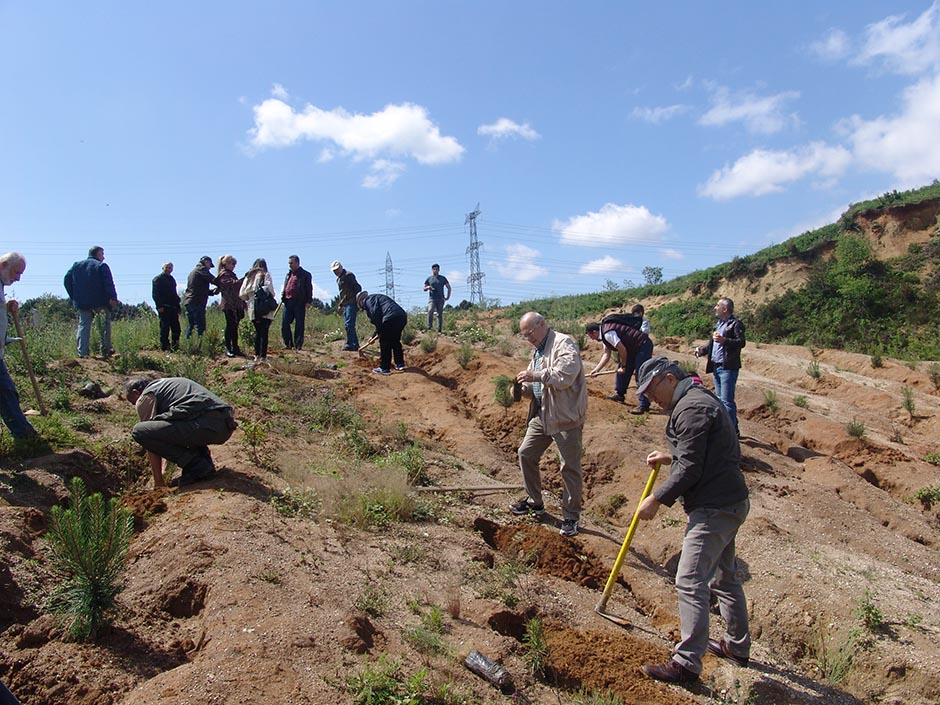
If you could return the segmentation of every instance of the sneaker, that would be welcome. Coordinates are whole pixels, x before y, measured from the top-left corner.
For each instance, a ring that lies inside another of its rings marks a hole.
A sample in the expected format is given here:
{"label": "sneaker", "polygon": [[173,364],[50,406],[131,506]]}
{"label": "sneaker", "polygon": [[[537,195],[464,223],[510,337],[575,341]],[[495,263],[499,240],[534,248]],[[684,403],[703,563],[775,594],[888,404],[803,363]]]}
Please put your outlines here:
{"label": "sneaker", "polygon": [[399,371],[404,371],[408,368],[404,365],[396,365],[395,368]]}
{"label": "sneaker", "polygon": [[642,406],[630,410],[629,413],[633,415],[639,415],[646,414],[650,412],[650,407],[646,406]]}
{"label": "sneaker", "polygon": [[608,399],[621,403],[624,403],[625,399],[624,395],[617,393],[615,393],[607,396]]}
{"label": "sneaker", "polygon": [[579,524],[579,520],[567,519],[563,519],[559,532],[562,536],[571,537],[578,535]]}
{"label": "sneaker", "polygon": [[373,368],[372,372],[375,373],[387,376],[391,374],[389,370],[385,370],[380,367],[375,367],[377,368]]}
{"label": "sneaker", "polygon": [[668,683],[690,683],[698,680],[699,675],[688,669],[674,660],[669,661],[661,664],[647,664],[642,666],[641,669],[646,675],[654,679]]}
{"label": "sneaker", "polygon": [[541,516],[544,512],[544,504],[533,504],[528,498],[524,498],[508,506],[511,513],[515,515],[524,515],[531,514],[535,516]]}
{"label": "sneaker", "polygon": [[356,346],[344,345],[342,349],[344,351],[357,351],[358,347]]}
{"label": "sneaker", "polygon": [[707,646],[708,652],[720,657],[724,658],[741,667],[747,667],[749,663],[749,657],[743,657],[732,653],[724,640],[709,639]]}

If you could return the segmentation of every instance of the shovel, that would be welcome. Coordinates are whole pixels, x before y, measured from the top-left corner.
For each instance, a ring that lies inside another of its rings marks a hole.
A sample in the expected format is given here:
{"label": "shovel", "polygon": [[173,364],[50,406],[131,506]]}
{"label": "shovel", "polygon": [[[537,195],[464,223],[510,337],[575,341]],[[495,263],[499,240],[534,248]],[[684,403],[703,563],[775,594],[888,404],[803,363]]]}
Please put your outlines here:
{"label": "shovel", "polygon": [[25,364],[29,374],[41,415],[45,416],[47,414],[31,364],[25,339],[22,333],[17,311],[13,309],[12,316],[15,328],[21,347]]}
{"label": "shovel", "polygon": [[595,608],[595,612],[601,616],[621,626],[632,626],[626,619],[606,612],[606,605],[620,572],[622,564],[625,558],[640,520],[638,515],[639,507],[651,492],[661,465],[657,462],[652,469],[638,504],[625,538],[618,554],[601,598]]}

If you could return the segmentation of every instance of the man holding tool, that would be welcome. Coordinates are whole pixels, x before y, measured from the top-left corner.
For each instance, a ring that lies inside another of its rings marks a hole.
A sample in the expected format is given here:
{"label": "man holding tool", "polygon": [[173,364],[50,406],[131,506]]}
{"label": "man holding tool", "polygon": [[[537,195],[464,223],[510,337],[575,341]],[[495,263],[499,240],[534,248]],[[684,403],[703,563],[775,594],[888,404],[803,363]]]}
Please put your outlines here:
{"label": "man holding tool", "polygon": [[[750,644],[747,609],[744,591],[736,572],[735,537],[749,510],[748,490],[740,469],[740,449],[733,421],[721,401],[705,388],[697,384],[674,362],[660,355],[641,365],[638,393],[643,393],[670,413],[665,432],[670,452],[654,451],[647,456],[647,463],[654,467],[658,464],[672,466],[667,481],[640,504],[636,514],[642,520],[652,520],[661,505],[671,506],[681,496],[688,521],[675,581],[678,594],[681,640],[675,647],[672,659],[666,663],[643,665],[642,671],[656,680],[673,683],[685,683],[697,680],[702,669],[702,656],[707,651],[742,666],[748,665]],[[709,609],[711,592],[717,596],[721,615],[726,623],[726,632],[721,640],[709,639]]]}
{"label": "man holding tool", "polygon": [[7,337],[8,320],[7,313],[15,315],[18,310],[18,302],[14,300],[6,301],[4,287],[18,282],[26,268],[25,258],[20,253],[10,252],[0,256],[0,305],[3,309],[0,319],[0,415],[15,439],[27,439],[37,437],[37,433],[21,410],[18,394],[4,360],[5,345]]}

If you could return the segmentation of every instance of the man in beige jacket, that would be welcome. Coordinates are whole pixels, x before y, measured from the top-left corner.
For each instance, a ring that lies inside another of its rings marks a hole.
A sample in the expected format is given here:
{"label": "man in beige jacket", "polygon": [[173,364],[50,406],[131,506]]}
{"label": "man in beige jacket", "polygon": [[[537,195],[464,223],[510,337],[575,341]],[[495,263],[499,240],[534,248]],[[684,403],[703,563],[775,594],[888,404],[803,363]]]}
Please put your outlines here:
{"label": "man in beige jacket", "polygon": [[544,511],[539,464],[540,458],[551,443],[555,442],[560,457],[563,486],[562,505],[563,518],[560,533],[565,536],[574,536],[578,533],[582,496],[582,434],[587,408],[587,389],[585,375],[577,343],[569,336],[552,330],[538,312],[528,312],[520,320],[520,334],[536,349],[527,369],[518,373],[516,381],[522,385],[521,393],[531,399],[526,433],[518,452],[520,467],[528,496],[510,506],[510,511],[517,515],[532,514],[539,517]]}

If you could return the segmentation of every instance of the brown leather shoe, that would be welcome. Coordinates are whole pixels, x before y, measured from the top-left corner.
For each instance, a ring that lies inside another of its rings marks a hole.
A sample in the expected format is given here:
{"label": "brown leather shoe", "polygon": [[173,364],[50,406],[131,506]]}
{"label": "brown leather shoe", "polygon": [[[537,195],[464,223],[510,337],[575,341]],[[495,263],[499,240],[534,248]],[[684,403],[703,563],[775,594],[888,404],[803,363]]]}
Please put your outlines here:
{"label": "brown leather shoe", "polygon": [[693,672],[674,660],[669,661],[661,664],[647,664],[642,666],[641,669],[647,676],[657,680],[669,683],[690,683],[698,680],[699,675]]}
{"label": "brown leather shoe", "polygon": [[717,656],[724,658],[741,667],[747,667],[749,664],[749,658],[736,655],[731,652],[726,642],[723,640],[708,639],[707,648],[708,652]]}

